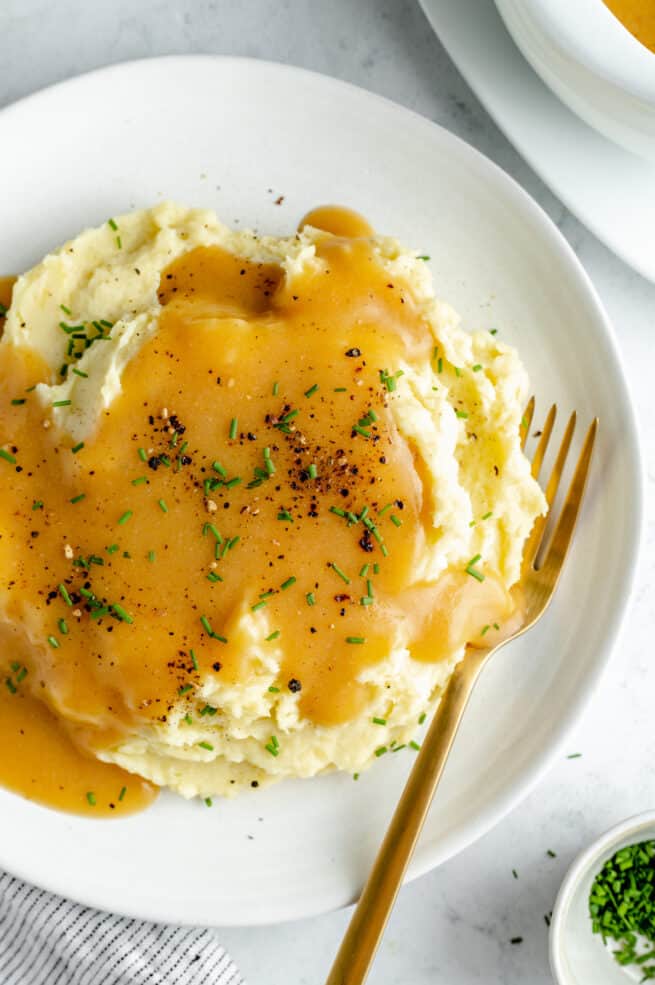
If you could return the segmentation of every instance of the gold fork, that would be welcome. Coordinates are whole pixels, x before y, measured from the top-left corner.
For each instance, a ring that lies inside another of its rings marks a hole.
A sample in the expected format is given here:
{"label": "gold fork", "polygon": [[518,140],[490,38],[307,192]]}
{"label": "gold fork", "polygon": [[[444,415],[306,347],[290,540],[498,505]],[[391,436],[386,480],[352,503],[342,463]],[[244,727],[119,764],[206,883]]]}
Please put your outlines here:
{"label": "gold fork", "polygon": [[[508,638],[492,648],[467,648],[464,658],[457,666],[444,692],[416,759],[325,985],[360,985],[365,981],[428,812],[470,695],[483,667],[500,648],[532,627],[545,611],[554,594],[570,544],[584,494],[599,420],[595,418],[587,433],[564,504],[556,520],[549,515],[558,490],[576,425],[575,411],[570,418],[545,490],[549,513],[537,519],[524,549],[521,582],[525,619],[521,627]],[[532,475],[538,480],[555,421],[556,409],[554,404],[548,413],[532,461]],[[535,408],[534,396],[527,406],[521,424],[521,448],[525,447]],[[550,543],[543,549],[548,518],[554,526]]]}

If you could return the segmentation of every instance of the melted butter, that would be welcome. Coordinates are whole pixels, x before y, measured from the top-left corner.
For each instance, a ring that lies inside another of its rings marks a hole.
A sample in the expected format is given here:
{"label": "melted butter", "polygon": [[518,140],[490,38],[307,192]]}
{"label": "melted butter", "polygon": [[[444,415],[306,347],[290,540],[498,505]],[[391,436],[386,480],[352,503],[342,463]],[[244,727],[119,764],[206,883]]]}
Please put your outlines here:
{"label": "melted butter", "polygon": [[632,35],[646,47],[655,52],[655,0],[603,0],[610,10],[623,24]]}
{"label": "melted butter", "polygon": [[[28,354],[5,348],[0,375],[0,441],[17,463],[0,462],[6,478],[0,488],[0,617],[15,641],[4,649],[27,670],[12,708],[22,701],[24,730],[45,728],[26,695],[37,696],[65,726],[66,755],[76,755],[82,777],[92,755],[168,716],[181,695],[195,714],[194,689],[208,675],[225,682],[247,681],[257,669],[257,647],[280,655],[279,690],[300,681],[300,712],[318,724],[335,725],[357,717],[368,700],[367,686],[357,679],[363,669],[381,662],[399,638],[419,661],[437,661],[479,634],[482,625],[507,618],[513,604],[492,571],[482,583],[459,572],[447,572],[437,586],[413,586],[412,571],[425,546],[426,501],[413,450],[395,426],[390,406],[396,397],[380,380],[380,370],[393,373],[401,359],[429,359],[434,342],[406,284],[392,282],[372,254],[365,221],[323,209],[305,218],[331,234],[317,243],[318,266],[288,284],[280,266],[248,262],[217,247],[200,247],[177,259],[162,275],[160,329],[124,370],[121,394],[103,415],[96,434],[76,454],[32,398],[17,407],[11,400],[48,375]],[[18,743],[10,715],[0,741],[18,749],[26,776],[38,775],[37,743]],[[15,788],[17,771],[0,766],[0,781]],[[375,527],[372,533],[360,519],[363,510]],[[64,585],[73,604],[64,601],[57,586]]]}

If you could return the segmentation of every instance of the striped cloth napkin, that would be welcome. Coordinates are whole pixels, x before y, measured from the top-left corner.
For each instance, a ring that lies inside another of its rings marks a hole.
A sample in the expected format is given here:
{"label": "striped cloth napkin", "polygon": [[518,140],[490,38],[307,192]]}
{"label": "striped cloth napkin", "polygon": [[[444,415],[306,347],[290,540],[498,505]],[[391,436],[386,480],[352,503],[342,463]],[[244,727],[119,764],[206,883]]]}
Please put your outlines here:
{"label": "striped cloth napkin", "polygon": [[0,985],[246,985],[229,956],[208,929],[175,927],[149,923],[96,911],[51,894],[0,872]]}

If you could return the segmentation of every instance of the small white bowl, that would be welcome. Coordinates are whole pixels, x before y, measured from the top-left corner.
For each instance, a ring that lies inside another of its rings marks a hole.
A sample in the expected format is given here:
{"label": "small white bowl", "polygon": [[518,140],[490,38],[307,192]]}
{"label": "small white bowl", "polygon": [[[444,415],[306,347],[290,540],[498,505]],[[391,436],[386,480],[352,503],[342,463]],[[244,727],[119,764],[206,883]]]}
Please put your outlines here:
{"label": "small white bowl", "polygon": [[[655,54],[639,42],[600,0],[497,0],[496,5],[507,28],[522,53],[542,79],[568,107],[590,125],[617,143],[655,162]],[[575,165],[575,147],[570,147],[571,159]]]}
{"label": "small white bowl", "polygon": [[608,949],[604,946],[601,935],[593,933],[588,904],[590,891],[595,877],[604,864],[616,851],[624,846],[655,838],[655,810],[625,819],[602,835],[573,862],[559,891],[551,919],[549,952],[552,973],[559,985],[628,985],[632,981],[639,981],[641,976],[636,969],[618,965]]}

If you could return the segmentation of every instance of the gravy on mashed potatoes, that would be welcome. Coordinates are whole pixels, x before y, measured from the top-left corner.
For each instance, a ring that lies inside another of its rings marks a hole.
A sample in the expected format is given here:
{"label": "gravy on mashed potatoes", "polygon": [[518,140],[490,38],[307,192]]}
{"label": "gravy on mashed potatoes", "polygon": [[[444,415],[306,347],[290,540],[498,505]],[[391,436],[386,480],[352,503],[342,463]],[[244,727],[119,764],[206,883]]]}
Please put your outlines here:
{"label": "gravy on mashed potatoes", "polygon": [[512,615],[524,541],[545,503],[520,447],[519,427],[528,381],[514,351],[488,332],[465,333],[452,309],[435,299],[427,263],[347,210],[317,209],[289,239],[232,232],[212,214],[167,203],[85,231],[15,282],[0,347],[0,648],[5,684],[0,702],[1,783],[39,801],[79,812],[118,814],[143,807],[163,784],[188,797],[222,795],[290,776],[310,776],[333,768],[355,771],[411,741],[421,715],[432,708],[467,644],[492,641]]}

